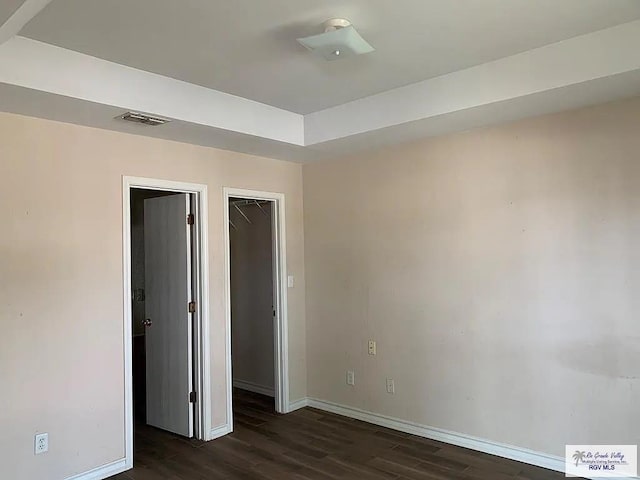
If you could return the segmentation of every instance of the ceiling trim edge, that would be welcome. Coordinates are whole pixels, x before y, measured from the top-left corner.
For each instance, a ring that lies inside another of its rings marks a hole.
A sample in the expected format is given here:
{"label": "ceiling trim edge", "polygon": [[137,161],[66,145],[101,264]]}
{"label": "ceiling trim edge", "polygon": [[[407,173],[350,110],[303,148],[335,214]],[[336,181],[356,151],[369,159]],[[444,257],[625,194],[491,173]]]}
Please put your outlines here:
{"label": "ceiling trim edge", "polygon": [[46,7],[53,0],[25,0],[24,2],[12,15],[4,24],[0,25],[0,45],[19,33],[25,25]]}

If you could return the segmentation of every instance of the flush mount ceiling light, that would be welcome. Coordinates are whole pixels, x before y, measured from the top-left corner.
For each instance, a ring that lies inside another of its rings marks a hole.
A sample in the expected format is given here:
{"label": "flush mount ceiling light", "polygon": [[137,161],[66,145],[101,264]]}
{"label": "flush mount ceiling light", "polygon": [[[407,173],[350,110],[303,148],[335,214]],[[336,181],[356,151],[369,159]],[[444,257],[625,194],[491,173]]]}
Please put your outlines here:
{"label": "flush mount ceiling light", "polygon": [[315,54],[319,55],[330,61],[362,54],[373,52],[375,49],[365,40],[358,33],[348,20],[342,19],[334,19],[326,21],[323,25],[325,30],[324,33],[297,39],[297,41]]}
{"label": "flush mount ceiling light", "polygon": [[136,112],[128,112],[115,118],[127,121],[151,126],[155,126],[162,125],[169,122],[170,120],[158,117],[156,117]]}

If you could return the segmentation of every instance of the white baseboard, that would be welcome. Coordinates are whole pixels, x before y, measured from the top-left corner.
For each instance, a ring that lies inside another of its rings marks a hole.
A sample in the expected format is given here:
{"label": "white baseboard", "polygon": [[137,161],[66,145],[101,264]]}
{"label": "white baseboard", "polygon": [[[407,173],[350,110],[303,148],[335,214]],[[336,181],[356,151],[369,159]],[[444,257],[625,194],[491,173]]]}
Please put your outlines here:
{"label": "white baseboard", "polygon": [[233,379],[233,387],[272,397],[275,397],[275,392],[274,388],[260,385],[255,383],[236,379]]}
{"label": "white baseboard", "polygon": [[224,424],[224,425],[214,428],[210,431],[206,441],[214,440],[221,437],[233,432],[233,428],[231,424]]}
{"label": "white baseboard", "polygon": [[93,469],[83,473],[68,477],[64,480],[102,480],[130,469],[132,467],[128,465],[124,458]]}
{"label": "white baseboard", "polygon": [[308,399],[306,398],[301,398],[303,399],[296,400],[289,403],[288,413],[290,413],[294,411],[308,406]]}
{"label": "white baseboard", "polygon": [[478,451],[564,473],[565,460],[561,457],[546,454],[514,446],[504,444],[459,433],[422,425],[391,417],[370,412],[317,399],[307,398],[308,406],[329,412],[410,434]]}

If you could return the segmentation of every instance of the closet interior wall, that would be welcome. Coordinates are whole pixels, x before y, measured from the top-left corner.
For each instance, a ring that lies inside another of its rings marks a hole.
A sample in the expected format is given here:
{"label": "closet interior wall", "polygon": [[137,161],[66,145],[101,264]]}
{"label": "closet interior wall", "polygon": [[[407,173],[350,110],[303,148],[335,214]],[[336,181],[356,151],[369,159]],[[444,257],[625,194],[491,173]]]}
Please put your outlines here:
{"label": "closet interior wall", "polygon": [[273,396],[275,383],[274,368],[274,327],[273,304],[274,291],[273,278],[272,219],[272,203],[231,198],[229,207],[231,295],[233,380],[235,386]]}

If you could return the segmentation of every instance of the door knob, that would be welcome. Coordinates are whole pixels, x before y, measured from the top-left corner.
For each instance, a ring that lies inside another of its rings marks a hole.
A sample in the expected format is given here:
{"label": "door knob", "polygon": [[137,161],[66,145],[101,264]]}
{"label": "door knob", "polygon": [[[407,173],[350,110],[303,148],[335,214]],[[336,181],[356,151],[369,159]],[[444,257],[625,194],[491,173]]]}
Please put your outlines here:
{"label": "door knob", "polygon": [[150,327],[152,324],[152,320],[150,319],[146,319],[142,322],[144,327]]}

